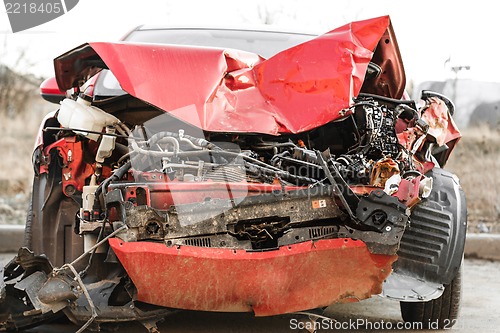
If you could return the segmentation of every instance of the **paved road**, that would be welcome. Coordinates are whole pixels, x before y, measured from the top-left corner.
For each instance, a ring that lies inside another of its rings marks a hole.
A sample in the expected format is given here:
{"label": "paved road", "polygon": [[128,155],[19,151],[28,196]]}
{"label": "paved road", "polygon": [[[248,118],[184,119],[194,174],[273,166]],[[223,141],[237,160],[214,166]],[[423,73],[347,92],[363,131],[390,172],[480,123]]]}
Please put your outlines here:
{"label": "paved road", "polygon": [[[492,262],[476,260],[466,260],[464,267],[464,284],[461,314],[458,323],[449,331],[456,332],[500,332],[500,262]],[[224,314],[191,312],[183,311],[169,317],[159,326],[160,332],[181,332],[185,333],[196,332],[235,332],[242,333],[265,332],[305,332],[291,329],[300,325],[298,321],[306,321],[304,316],[291,315],[262,318],[255,318],[248,314]],[[362,322],[367,325],[357,332],[378,332],[382,322],[395,328],[397,324],[401,322],[398,303],[376,297],[362,302],[344,305],[336,305],[328,308],[327,313],[339,323]],[[28,332],[53,333],[74,332],[79,328],[68,324],[51,324],[32,329]],[[119,332],[148,332],[138,324],[131,324],[119,330]],[[0,260],[4,261],[10,255],[1,255]],[[334,326],[332,331],[344,332],[349,330],[336,329]]]}

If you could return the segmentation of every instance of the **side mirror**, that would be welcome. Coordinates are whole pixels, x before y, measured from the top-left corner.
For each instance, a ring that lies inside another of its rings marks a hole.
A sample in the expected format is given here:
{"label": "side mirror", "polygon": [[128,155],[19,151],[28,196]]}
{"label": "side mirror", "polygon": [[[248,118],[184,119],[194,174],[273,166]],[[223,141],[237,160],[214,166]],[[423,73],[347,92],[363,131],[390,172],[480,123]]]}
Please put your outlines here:
{"label": "side mirror", "polygon": [[42,82],[40,86],[40,93],[41,97],[47,101],[52,103],[59,104],[62,100],[66,98],[66,93],[61,91],[60,90],[56,81],[55,77],[51,77]]}

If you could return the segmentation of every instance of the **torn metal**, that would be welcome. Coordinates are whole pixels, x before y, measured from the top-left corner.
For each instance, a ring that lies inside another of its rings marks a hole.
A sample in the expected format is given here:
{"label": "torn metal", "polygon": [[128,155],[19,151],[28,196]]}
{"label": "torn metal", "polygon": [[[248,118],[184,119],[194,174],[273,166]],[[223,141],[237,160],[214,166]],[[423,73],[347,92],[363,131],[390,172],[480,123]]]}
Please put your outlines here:
{"label": "torn metal", "polygon": [[[304,132],[343,117],[347,108],[352,105],[352,98],[358,95],[364,83],[366,92],[399,99],[404,94],[405,78],[399,51],[389,18],[385,17],[350,23],[307,42],[283,51],[266,60],[257,55],[240,51],[165,45],[155,45],[124,43],[93,43],[85,44],[55,59],[56,78],[60,88],[64,90],[79,86],[102,68],[109,68],[126,92],[184,121],[207,131],[272,134]],[[365,74],[372,58],[378,69],[365,79]],[[144,73],[148,73],[148,79],[144,81]],[[127,64],[142,64],[139,66],[131,66]],[[203,80],[198,79],[203,72]]]}

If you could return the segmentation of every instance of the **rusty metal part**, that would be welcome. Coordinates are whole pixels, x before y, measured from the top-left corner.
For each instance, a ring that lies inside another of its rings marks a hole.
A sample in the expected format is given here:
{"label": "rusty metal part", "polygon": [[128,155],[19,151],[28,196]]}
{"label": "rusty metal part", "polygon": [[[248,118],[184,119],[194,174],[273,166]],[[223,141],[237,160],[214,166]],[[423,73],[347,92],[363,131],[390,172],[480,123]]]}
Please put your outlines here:
{"label": "rusty metal part", "polygon": [[[370,251],[380,254],[395,254],[408,218],[406,206],[393,197],[380,190],[361,199],[356,214],[358,222],[354,222],[339,209],[333,194],[335,190],[333,186],[319,186],[314,188],[249,196],[243,199],[214,199],[187,204],[173,205],[167,210],[155,209],[145,205],[137,206],[123,200],[122,190],[115,184],[112,191],[107,194],[106,199],[107,205],[119,210],[120,221],[125,221],[130,230],[118,236],[125,241],[149,240],[166,242],[167,246],[182,245],[193,245],[205,247],[237,248],[251,250],[273,249],[283,245],[298,243],[313,239],[338,237],[339,226],[344,227],[346,237],[355,237],[366,242]],[[149,186],[142,183],[143,188]],[[357,230],[354,236],[350,235]]]}
{"label": "rusty metal part", "polygon": [[[306,190],[290,191],[285,193],[279,192],[250,196],[243,199],[214,199],[186,204],[173,205],[167,210],[154,209],[148,206],[136,206],[123,201],[120,189],[116,185],[114,190],[107,194],[107,205],[120,205],[125,213],[124,219],[130,228],[138,228],[137,234],[140,239],[172,239],[179,237],[196,236],[202,234],[212,234],[232,232],[237,232],[236,225],[239,221],[268,221],[286,219],[290,227],[294,225],[313,220],[322,220],[340,217],[344,215],[339,209],[332,197],[332,189],[328,187],[320,187]],[[159,223],[161,227],[156,234],[149,232],[147,227],[153,222]]]}
{"label": "rusty metal part", "polygon": [[370,177],[370,185],[377,187],[384,187],[387,180],[392,176],[401,173],[398,164],[391,158],[384,158],[374,163]]}

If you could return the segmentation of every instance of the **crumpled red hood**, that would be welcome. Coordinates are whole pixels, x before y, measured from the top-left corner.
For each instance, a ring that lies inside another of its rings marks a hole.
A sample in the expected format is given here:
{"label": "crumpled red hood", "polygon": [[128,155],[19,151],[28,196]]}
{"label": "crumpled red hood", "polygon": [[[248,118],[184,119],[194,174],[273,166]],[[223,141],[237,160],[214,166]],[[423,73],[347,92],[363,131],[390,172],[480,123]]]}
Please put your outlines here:
{"label": "crumpled red hood", "polygon": [[[64,90],[81,85],[87,79],[103,68],[109,68],[117,78],[123,90],[132,95],[206,131],[260,133],[264,134],[297,133],[312,129],[344,116],[344,110],[351,105],[353,97],[358,95],[363,84],[367,68],[376,48],[380,58],[387,54],[395,56],[389,63],[388,71],[399,78],[382,77],[375,80],[373,89],[376,93],[378,87],[396,86],[380,94],[400,99],[404,88],[404,75],[389,17],[385,16],[368,20],[350,23],[309,41],[281,52],[266,60],[257,55],[241,51],[168,45],[123,43],[93,43],[85,44],[55,59],[56,76],[59,87]],[[383,66],[387,59],[382,59],[380,65],[385,70]]]}

